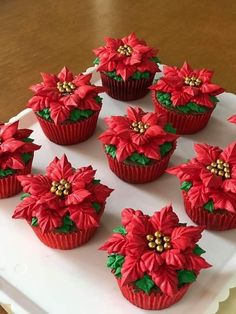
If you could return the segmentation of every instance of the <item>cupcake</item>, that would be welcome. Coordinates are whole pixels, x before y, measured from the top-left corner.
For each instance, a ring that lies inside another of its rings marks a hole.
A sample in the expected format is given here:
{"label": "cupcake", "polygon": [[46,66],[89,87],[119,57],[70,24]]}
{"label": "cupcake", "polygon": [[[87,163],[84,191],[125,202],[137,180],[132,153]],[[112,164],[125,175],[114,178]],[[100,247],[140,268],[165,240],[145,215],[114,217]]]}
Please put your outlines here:
{"label": "cupcake", "polygon": [[100,72],[102,83],[106,90],[109,96],[116,99],[126,101],[138,99],[144,97],[148,92],[148,87],[152,84],[155,73],[160,71],[157,64],[159,61],[156,55],[158,51],[148,46],[144,40],[139,40],[133,32],[129,35],[121,39],[105,38],[106,45],[93,50],[96,56],[94,63],[98,66],[96,70]]}
{"label": "cupcake", "polygon": [[81,74],[74,76],[65,66],[58,75],[43,73],[41,75],[44,82],[31,86],[31,89],[35,95],[28,101],[27,107],[32,108],[37,118],[44,133],[51,142],[62,145],[69,145],[78,143],[86,140],[91,137],[95,130],[99,113],[102,105],[102,98],[97,95],[105,90],[103,87],[95,86],[90,83],[92,74],[85,75]]}
{"label": "cupcake", "polygon": [[227,120],[230,122],[236,124],[236,115],[234,115],[232,116]]}
{"label": "cupcake", "polygon": [[184,295],[192,283],[196,280],[200,270],[211,266],[200,255],[206,252],[197,245],[204,227],[185,226],[187,224],[180,224],[177,216],[173,211],[171,206],[167,206],[156,212],[151,216],[143,214],[142,211],[129,208],[124,209],[121,214],[122,218],[122,226],[114,229],[114,233],[100,249],[108,252],[107,268],[108,266],[118,282],[119,288],[126,299],[138,307],[148,310],[158,310],[166,308],[179,301]]}
{"label": "cupcake", "polygon": [[95,172],[91,166],[74,169],[68,161],[65,155],[61,159],[55,158],[47,167],[45,175],[38,174],[36,175],[21,175],[17,177],[20,182],[25,193],[22,197],[22,201],[16,208],[13,215],[13,218],[26,220],[40,240],[46,245],[52,248],[61,249],[72,249],[85,243],[92,237],[99,225],[100,219],[103,213],[106,201],[112,190],[94,178]]}
{"label": "cupcake", "polygon": [[174,130],[170,124],[166,123],[166,117],[160,114],[151,112],[147,113],[138,107],[127,107],[127,115],[123,116],[113,116],[104,119],[109,128],[99,138],[103,144],[110,168],[118,177],[125,181],[132,183],[144,183],[152,181],[158,178],[166,169],[170,158],[176,147],[176,141],[177,137]]}
{"label": "cupcake", "polygon": [[176,129],[178,134],[191,134],[199,131],[205,127],[218,101],[219,101],[216,96],[225,91],[219,86],[211,83],[213,72],[205,69],[198,70],[194,70],[185,62],[182,68],[168,66],[164,66],[164,75],[154,85],[149,88],[152,90],[152,98],[156,111],[166,115],[168,122],[171,122]]}
{"label": "cupcake", "polygon": [[180,187],[183,193],[183,197],[186,211],[189,216],[196,224],[204,226],[207,229],[221,231],[236,228],[236,148],[236,142],[233,142],[223,150],[217,146],[213,146],[206,144],[195,144],[195,149],[197,156],[189,161],[178,166],[168,169],[167,172],[175,175],[179,178],[181,183]]}
{"label": "cupcake", "polygon": [[33,139],[29,137],[33,131],[29,129],[18,129],[19,120],[13,123],[1,124],[0,127],[0,198],[6,198],[14,195],[18,193],[22,190],[20,183],[17,179],[17,176],[21,174],[29,174],[31,171],[33,158],[35,150],[38,150],[41,146],[37,145],[33,143]]}

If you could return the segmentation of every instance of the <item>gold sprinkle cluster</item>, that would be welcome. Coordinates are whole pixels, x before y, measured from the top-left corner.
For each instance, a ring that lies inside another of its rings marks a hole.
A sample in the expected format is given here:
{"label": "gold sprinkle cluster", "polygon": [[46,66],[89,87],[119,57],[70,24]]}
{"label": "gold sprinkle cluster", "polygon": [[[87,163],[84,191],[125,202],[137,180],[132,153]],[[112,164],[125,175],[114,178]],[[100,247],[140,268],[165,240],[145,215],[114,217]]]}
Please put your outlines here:
{"label": "gold sprinkle cluster", "polygon": [[186,76],[188,77],[185,77],[184,82],[185,84],[191,86],[198,87],[200,86],[202,82],[201,79],[194,77],[195,76],[190,77]]}
{"label": "gold sprinkle cluster", "polygon": [[209,170],[212,173],[222,177],[222,178],[229,179],[231,177],[230,168],[229,164],[220,159],[216,159],[218,160],[212,162],[211,164],[206,167],[208,171]]}
{"label": "gold sprinkle cluster", "polygon": [[147,124],[145,124],[141,121],[137,122],[133,122],[132,124],[132,128],[135,132],[143,134],[149,127],[149,125]]}
{"label": "gold sprinkle cluster", "polygon": [[63,179],[62,178],[59,182],[55,181],[52,182],[52,185],[50,191],[60,197],[62,196],[66,196],[70,194],[70,190],[71,186],[69,182],[67,180]]}
{"label": "gold sprinkle cluster", "polygon": [[72,93],[76,88],[76,87],[72,82],[68,82],[64,81],[65,82],[57,82],[57,89],[58,89],[60,93]]}
{"label": "gold sprinkle cluster", "polygon": [[170,245],[171,238],[168,236],[164,235],[159,231],[157,231],[153,234],[155,235],[149,234],[146,237],[146,238],[148,242],[148,247],[151,249],[155,249],[158,253],[162,253],[165,250],[167,250],[171,248],[171,243]]}
{"label": "gold sprinkle cluster", "polygon": [[119,53],[125,56],[127,56],[127,57],[132,55],[132,48],[129,46],[125,44],[126,45],[121,46],[123,45],[119,46],[119,47],[117,51]]}

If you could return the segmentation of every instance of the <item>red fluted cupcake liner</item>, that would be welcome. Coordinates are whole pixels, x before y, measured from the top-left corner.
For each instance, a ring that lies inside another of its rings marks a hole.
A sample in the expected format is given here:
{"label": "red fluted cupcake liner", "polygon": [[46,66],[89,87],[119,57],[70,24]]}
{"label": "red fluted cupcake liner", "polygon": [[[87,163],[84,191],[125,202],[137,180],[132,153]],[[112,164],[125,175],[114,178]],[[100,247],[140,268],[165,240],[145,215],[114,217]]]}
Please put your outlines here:
{"label": "red fluted cupcake liner", "polygon": [[154,293],[156,292],[153,292],[149,294],[144,293],[144,292],[139,290],[135,292],[135,288],[132,284],[124,285],[126,286],[121,286],[121,280],[118,279],[117,281],[120,289],[124,297],[130,302],[136,306],[143,309],[148,310],[159,310],[170,307],[172,305],[177,302],[184,296],[188,289],[190,285],[185,285],[180,288],[176,293],[174,296],[169,296],[164,294],[160,292]]}
{"label": "red fluted cupcake liner", "polygon": [[103,88],[104,86],[107,90],[106,91],[108,95],[115,99],[125,101],[129,101],[139,99],[143,97],[149,92],[148,87],[151,86],[154,78],[154,74],[150,74],[150,77],[146,79],[147,78],[139,79],[140,80],[129,79],[126,81],[118,81],[112,78],[111,78],[104,73],[100,72]]}
{"label": "red fluted cupcake liner", "polygon": [[8,176],[0,179],[0,199],[5,198],[7,198],[15,195],[22,191],[22,187],[20,183],[17,179],[17,175],[23,175],[31,173],[33,157],[32,157],[25,166],[25,168],[20,170],[17,170],[15,174],[11,175]]}
{"label": "red fluted cupcake liner", "polygon": [[48,121],[42,118],[36,113],[36,116],[44,133],[50,141],[60,145],[70,145],[79,143],[86,140],[93,135],[94,131],[95,131],[99,113],[101,111],[96,111],[87,119],[75,122],[68,122],[56,125],[54,122]]}
{"label": "red fluted cupcake liner", "polygon": [[167,108],[160,104],[156,97],[156,91],[152,91],[152,99],[155,107],[155,111],[159,113],[163,114],[167,117],[167,121],[171,123],[172,123],[172,125],[176,130],[177,134],[192,134],[197,132],[204,128],[207,124],[209,120],[214,108],[211,109],[204,113],[198,113],[188,114],[180,113],[174,110],[167,109]]}
{"label": "red fluted cupcake liner", "polygon": [[106,154],[108,160],[109,166],[113,173],[115,173],[118,177],[124,181],[131,183],[136,183],[141,184],[153,181],[162,175],[165,171],[168,165],[170,158],[174,151],[176,147],[176,143],[174,143],[174,146],[170,152],[159,161],[155,161],[149,165],[138,165],[128,164],[124,162],[119,162],[116,158],[112,158],[109,154]]}
{"label": "red fluted cupcake liner", "polygon": [[209,230],[222,231],[231,229],[236,228],[236,214],[234,214],[225,210],[223,212],[221,211],[217,212],[217,209],[214,213],[210,213],[201,207],[192,207],[186,192],[183,192],[184,203],[186,211],[191,220],[198,225],[202,225],[203,226],[207,229]]}

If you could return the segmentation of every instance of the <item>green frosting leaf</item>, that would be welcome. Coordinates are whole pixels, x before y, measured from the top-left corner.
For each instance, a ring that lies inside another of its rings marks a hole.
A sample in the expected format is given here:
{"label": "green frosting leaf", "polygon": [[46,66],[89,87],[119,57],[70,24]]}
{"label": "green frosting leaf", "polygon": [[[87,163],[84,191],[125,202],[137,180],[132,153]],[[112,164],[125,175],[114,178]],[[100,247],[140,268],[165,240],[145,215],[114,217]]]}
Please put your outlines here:
{"label": "green frosting leaf", "polygon": [[155,63],[159,63],[160,65],[161,62],[159,58],[155,56],[156,57],[151,57],[150,60]]}
{"label": "green frosting leaf", "polygon": [[166,132],[176,134],[176,130],[172,125],[171,123],[167,123],[164,128],[164,129]]}
{"label": "green frosting leaf", "polygon": [[8,168],[9,169],[0,169],[0,178],[6,177],[10,175],[12,175],[16,173],[16,170]]}
{"label": "green frosting leaf", "polygon": [[150,276],[146,275],[145,275],[140,279],[135,281],[134,284],[140,289],[146,293],[150,293],[150,291],[155,285],[155,284],[151,278]]}
{"label": "green frosting leaf", "polygon": [[205,210],[206,209],[208,212],[213,213],[214,211],[214,205],[213,201],[209,200],[211,201],[209,201],[203,206]]}
{"label": "green frosting leaf", "polygon": [[101,180],[98,179],[94,179],[93,182],[93,184],[97,185],[98,183],[99,185]]}
{"label": "green frosting leaf", "polygon": [[29,162],[28,161],[32,158],[32,153],[22,153],[21,156],[22,159],[25,164]]}
{"label": "green frosting leaf", "polygon": [[110,71],[106,72],[106,75],[111,78],[118,81],[123,81],[122,77],[120,75],[116,75],[116,71]]}
{"label": "green frosting leaf", "polygon": [[32,217],[31,224],[31,225],[36,227],[37,225],[38,227],[38,219],[36,217]]}
{"label": "green frosting leaf", "polygon": [[195,273],[193,271],[185,270],[181,270],[177,272],[178,274],[178,280],[180,285],[181,285],[194,282],[195,281],[197,277]]}
{"label": "green frosting leaf", "polygon": [[[31,196],[31,194],[27,193],[23,193],[20,198],[20,200],[24,200],[26,198]],[[36,217],[36,219],[37,219],[37,218]]]}
{"label": "green frosting leaf", "polygon": [[113,229],[114,234],[115,233],[118,233],[124,235],[128,234],[127,233],[127,232],[124,226],[119,226],[121,227],[117,227]]}
{"label": "green frosting leaf", "polygon": [[215,103],[215,104],[220,101],[219,100],[216,96],[211,95],[213,96],[210,96],[211,101]]}
{"label": "green frosting leaf", "polygon": [[75,109],[70,112],[69,120],[76,122],[76,121],[80,121],[86,119],[92,115],[93,113],[93,111],[89,109],[85,110]]}
{"label": "green frosting leaf", "polygon": [[151,160],[151,159],[147,157],[144,154],[140,154],[136,152],[134,153],[126,159],[129,161],[131,161],[141,165],[146,165],[150,164]]}
{"label": "green frosting leaf", "polygon": [[186,113],[196,112],[197,113],[202,113],[208,111],[207,109],[208,108],[197,104],[193,102],[189,102],[189,103],[183,106],[179,106],[175,107],[181,112]]}
{"label": "green frosting leaf", "polygon": [[102,99],[104,99],[98,95],[97,96],[96,94],[95,99],[98,104],[101,104],[102,103]]}
{"label": "green frosting leaf", "polygon": [[188,192],[192,186],[192,182],[187,181],[183,181],[181,185],[180,189],[185,191]]}
{"label": "green frosting leaf", "polygon": [[100,59],[99,61],[99,56],[98,58],[97,56],[93,62],[94,65],[99,65]]}
{"label": "green frosting leaf", "polygon": [[112,269],[113,273],[114,271],[115,276],[121,278],[121,269],[124,262],[125,261],[125,257],[121,255],[117,254],[111,254],[113,255],[109,255],[107,259],[107,267]]}
{"label": "green frosting leaf", "polygon": [[194,248],[193,253],[200,256],[201,255],[206,252],[206,251],[202,249],[199,245],[196,244]]}
{"label": "green frosting leaf", "polygon": [[113,145],[105,145],[105,152],[111,156],[113,158],[117,157],[116,156],[116,147]]}
{"label": "green frosting leaf", "polygon": [[69,215],[67,215],[63,217],[63,223],[61,227],[55,228],[55,231],[61,233],[66,233],[74,231],[76,229],[76,225],[75,224],[71,219]]}
{"label": "green frosting leaf", "polygon": [[101,205],[99,203],[95,202],[93,202],[92,205],[96,212],[96,213],[100,213],[99,212],[101,208]]}
{"label": "green frosting leaf", "polygon": [[172,146],[173,148],[172,143],[168,142],[163,143],[165,144],[160,145],[160,152],[161,156],[165,156],[172,148]]}
{"label": "green frosting leaf", "polygon": [[22,141],[27,143],[31,143],[35,140],[33,139],[28,137],[28,138],[21,139]]}
{"label": "green frosting leaf", "polygon": [[53,121],[52,120],[50,116],[50,110],[51,109],[47,108],[42,109],[44,110],[38,111],[38,114],[44,119],[49,121]]}
{"label": "green frosting leaf", "polygon": [[[137,71],[132,75],[132,79],[136,80],[145,79],[149,78],[150,77],[150,73],[146,71],[144,72]],[[110,71],[106,72],[106,75],[111,78],[118,81],[123,81],[122,77],[121,76],[116,74],[116,71]]]}

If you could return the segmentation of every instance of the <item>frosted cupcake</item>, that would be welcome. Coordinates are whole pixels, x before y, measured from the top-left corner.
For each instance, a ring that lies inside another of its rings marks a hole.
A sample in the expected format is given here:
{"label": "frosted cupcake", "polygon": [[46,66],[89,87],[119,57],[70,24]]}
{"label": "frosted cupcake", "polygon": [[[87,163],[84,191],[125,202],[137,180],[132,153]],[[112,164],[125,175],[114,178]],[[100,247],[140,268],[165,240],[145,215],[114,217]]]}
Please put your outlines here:
{"label": "frosted cupcake", "polygon": [[34,144],[33,141],[34,141],[30,136],[33,131],[29,129],[18,129],[19,121],[14,122],[0,125],[0,198],[4,198],[12,196],[18,193],[22,190],[20,183],[17,179],[17,175],[23,174],[27,174],[31,172],[33,158],[34,156],[34,151],[38,150],[41,146]]}
{"label": "frosted cupcake", "polygon": [[171,122],[174,128],[176,128],[178,134],[191,134],[199,131],[205,127],[208,122],[213,111],[218,101],[219,101],[216,96],[225,91],[221,87],[211,82],[213,72],[206,69],[194,70],[185,62],[182,68],[168,66],[164,66],[164,74],[154,85],[149,88],[152,90],[152,98],[156,111],[166,115],[168,122]]}
{"label": "frosted cupcake", "polygon": [[173,128],[166,121],[165,116],[151,112],[146,113],[140,107],[127,107],[127,115],[123,116],[113,116],[104,119],[109,129],[103,133],[99,138],[103,145],[110,168],[118,177],[125,181],[132,183],[144,183],[152,181],[158,178],[166,169],[170,158],[176,147],[176,141],[177,137]]}
{"label": "frosted cupcake", "polygon": [[107,265],[111,270],[117,281],[123,296],[130,302],[138,307],[148,310],[158,310],[166,308],[179,301],[187,291],[192,283],[196,280],[200,270],[211,266],[200,256],[204,251],[197,244],[202,235],[203,227],[186,226],[186,224],[180,224],[177,216],[173,211],[170,205],[156,212],[151,216],[143,214],[142,211],[129,208],[124,209],[121,214],[122,220],[122,226],[118,227],[113,230],[113,234],[108,240],[100,249],[108,252],[108,256]]}
{"label": "frosted cupcake", "polygon": [[100,183],[100,180],[96,180],[94,176],[96,171],[90,166],[74,169],[68,161],[65,155],[61,159],[55,158],[47,167],[45,175],[22,175],[17,177],[20,182],[25,193],[22,198],[23,200],[16,208],[12,218],[20,219],[24,219],[31,225],[33,230],[40,240],[46,245],[52,248],[63,249],[72,249],[81,245],[88,241],[94,234],[99,225],[100,219],[104,211],[106,200],[113,190]]}
{"label": "frosted cupcake", "polygon": [[98,94],[104,91],[104,87],[95,86],[90,83],[92,74],[85,75],[81,74],[74,76],[65,66],[58,75],[52,74],[42,73],[43,82],[32,86],[29,88],[33,91],[34,95],[29,101],[27,105],[28,107],[33,109],[43,131],[49,140],[57,144],[66,145],[75,144],[86,140],[91,137],[95,130],[98,118],[98,116],[102,106],[102,98],[100,98]]}
{"label": "frosted cupcake", "polygon": [[134,33],[133,33],[121,39],[105,38],[106,45],[93,50],[97,57],[94,63],[98,65],[97,70],[101,75],[102,83],[105,88],[109,96],[116,99],[125,101],[138,99],[144,97],[148,92],[148,87],[152,84],[155,73],[159,71],[157,63],[160,62],[156,56],[157,52],[158,51],[148,46],[144,40],[139,40]]}
{"label": "frosted cupcake", "polygon": [[206,144],[195,144],[195,149],[197,156],[189,161],[178,166],[168,169],[167,172],[177,176],[180,180],[186,211],[190,218],[197,224],[205,226],[206,229],[215,230],[226,230],[236,228],[236,199],[235,195],[236,191],[236,142],[233,142],[223,150],[217,146],[213,146]]}

